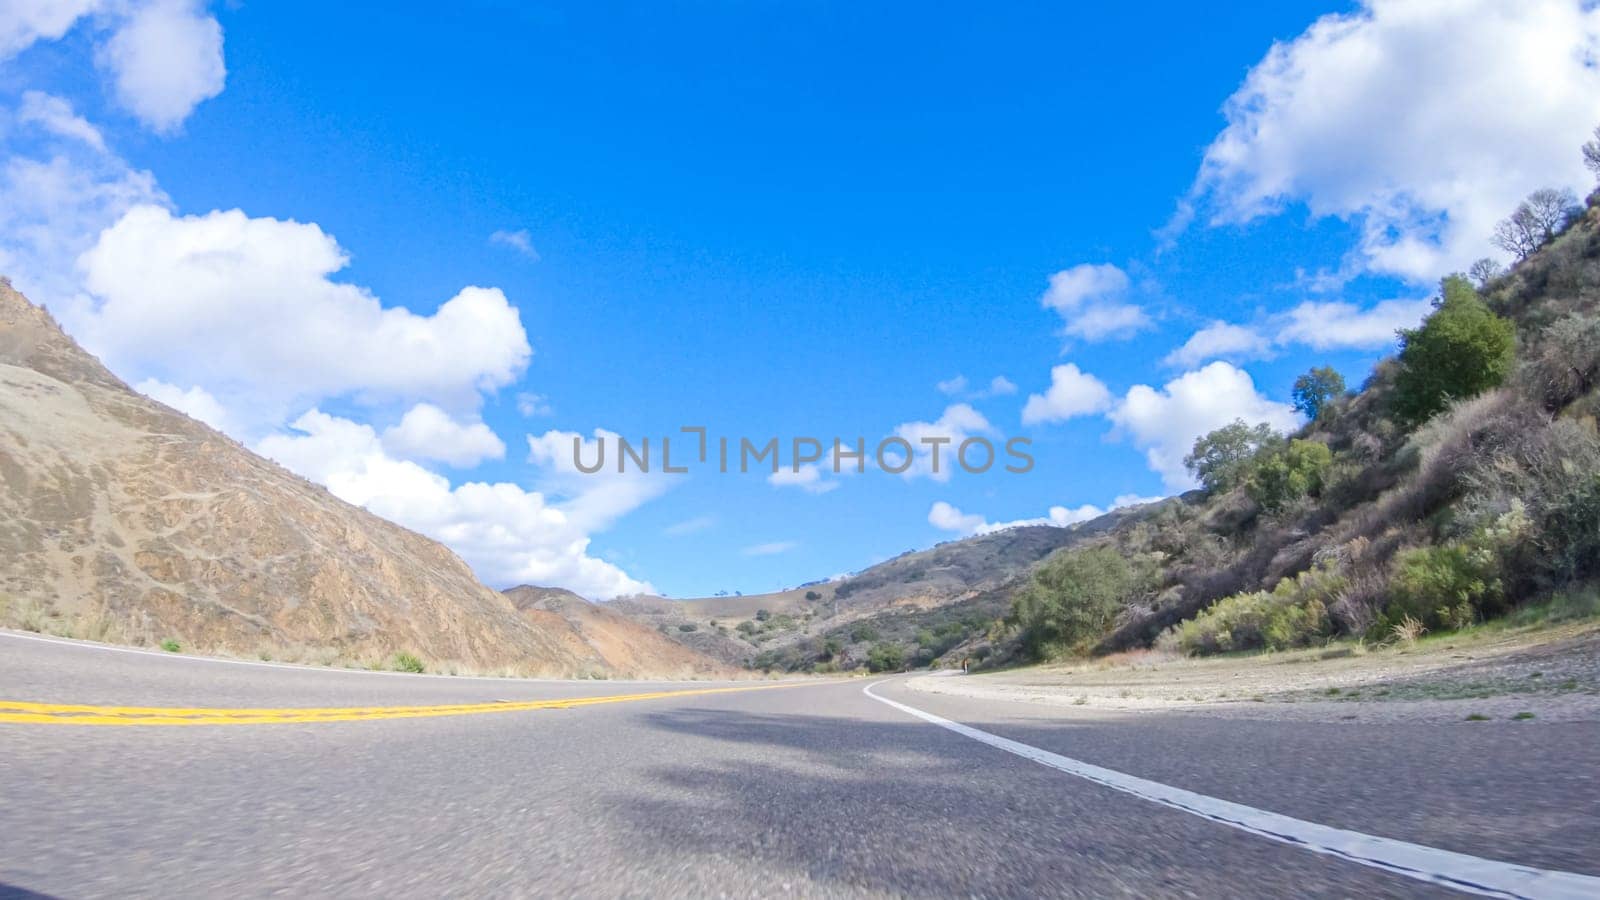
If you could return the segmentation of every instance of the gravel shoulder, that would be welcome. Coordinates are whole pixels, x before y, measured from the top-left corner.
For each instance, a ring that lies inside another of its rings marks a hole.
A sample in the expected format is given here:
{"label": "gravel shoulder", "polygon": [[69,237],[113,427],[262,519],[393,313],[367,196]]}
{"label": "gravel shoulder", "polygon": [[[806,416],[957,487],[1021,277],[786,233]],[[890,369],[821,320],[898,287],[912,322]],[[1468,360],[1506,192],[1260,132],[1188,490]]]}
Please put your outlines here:
{"label": "gravel shoulder", "polygon": [[913,690],[981,699],[1020,701],[1102,712],[1177,712],[1237,718],[1360,723],[1514,721],[1520,724],[1600,721],[1600,621],[1590,620],[1552,627],[1518,630],[1484,628],[1427,639],[1414,644],[1372,648],[1349,642],[1300,651],[1197,659],[1147,651],[970,676],[939,673],[908,680]]}

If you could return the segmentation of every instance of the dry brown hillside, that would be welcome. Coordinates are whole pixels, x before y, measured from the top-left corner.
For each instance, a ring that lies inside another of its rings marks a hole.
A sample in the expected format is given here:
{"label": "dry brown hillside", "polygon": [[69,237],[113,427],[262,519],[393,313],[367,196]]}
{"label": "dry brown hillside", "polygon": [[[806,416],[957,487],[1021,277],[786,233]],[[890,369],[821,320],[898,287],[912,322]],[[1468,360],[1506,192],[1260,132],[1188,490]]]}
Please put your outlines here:
{"label": "dry brown hillside", "polygon": [[592,655],[595,671],[621,677],[665,677],[684,678],[729,677],[737,674],[738,670],[665,636],[655,629],[564,589],[523,585],[507,590],[505,594],[519,611],[535,623],[563,623],[570,625],[582,648]]}
{"label": "dry brown hillside", "polygon": [[[445,547],[342,501],[208,427],[130,389],[62,332],[50,316],[0,280],[0,624],[116,642],[148,645],[173,640],[187,650],[310,661],[379,664],[402,652],[416,655],[432,670],[494,671],[551,675],[589,674],[604,666],[567,620],[530,621],[505,596],[479,583],[465,564]],[[636,674],[658,671],[642,652],[628,666]],[[678,670],[675,655],[661,669]]]}

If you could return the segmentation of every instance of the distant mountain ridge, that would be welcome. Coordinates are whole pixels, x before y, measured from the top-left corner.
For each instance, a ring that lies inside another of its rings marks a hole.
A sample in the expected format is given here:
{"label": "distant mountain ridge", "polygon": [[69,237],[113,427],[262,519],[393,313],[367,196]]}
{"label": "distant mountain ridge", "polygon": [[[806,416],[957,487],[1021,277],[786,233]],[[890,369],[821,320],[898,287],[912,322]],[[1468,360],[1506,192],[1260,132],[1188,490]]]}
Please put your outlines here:
{"label": "distant mountain ridge", "polygon": [[[530,614],[478,581],[463,561],[440,544],[350,504],[202,424],[134,391],[63,333],[51,317],[0,279],[0,624],[115,642],[150,645],[172,641],[185,650],[312,662],[382,666],[402,653],[418,657],[430,669],[550,676],[691,674],[716,670],[716,664],[635,624],[633,634],[606,616]],[[626,655],[597,651],[592,642],[630,647]],[[604,626],[602,638],[583,633],[589,625]]]}
{"label": "distant mountain ridge", "polygon": [[1073,526],[1029,525],[941,543],[930,548],[908,552],[839,579],[771,593],[673,600],[651,596],[621,597],[606,604],[690,647],[731,663],[764,668],[802,668],[832,654],[824,649],[830,637],[858,660],[877,638],[858,635],[914,633],[927,621],[967,620],[962,639],[970,639],[1008,606],[1009,598],[1035,564],[1054,552],[1108,532],[1145,515],[1159,504],[1121,509]]}

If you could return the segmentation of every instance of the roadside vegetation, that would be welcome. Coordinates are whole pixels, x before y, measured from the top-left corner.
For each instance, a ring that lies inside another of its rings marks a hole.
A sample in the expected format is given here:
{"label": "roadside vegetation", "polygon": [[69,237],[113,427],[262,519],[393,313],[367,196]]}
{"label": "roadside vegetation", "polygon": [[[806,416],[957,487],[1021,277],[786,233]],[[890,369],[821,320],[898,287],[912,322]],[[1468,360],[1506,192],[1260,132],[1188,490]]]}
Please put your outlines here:
{"label": "roadside vegetation", "polygon": [[1094,543],[1060,551],[1040,564],[1014,598],[996,641],[996,662],[1104,653],[1154,645],[1191,655],[1309,647],[1344,638],[1369,643],[1408,642],[1501,621],[1592,615],[1600,561],[1600,247],[1600,190],[1583,206],[1563,191],[1537,191],[1496,230],[1495,241],[1517,259],[1508,272],[1487,261],[1442,281],[1429,317],[1401,333],[1399,354],[1379,364],[1359,392],[1348,392],[1341,374],[1323,365],[1297,379],[1291,400],[1309,420],[1296,434],[1277,434],[1268,425],[1237,421],[1199,438],[1186,462],[1203,488],[1125,523]]}

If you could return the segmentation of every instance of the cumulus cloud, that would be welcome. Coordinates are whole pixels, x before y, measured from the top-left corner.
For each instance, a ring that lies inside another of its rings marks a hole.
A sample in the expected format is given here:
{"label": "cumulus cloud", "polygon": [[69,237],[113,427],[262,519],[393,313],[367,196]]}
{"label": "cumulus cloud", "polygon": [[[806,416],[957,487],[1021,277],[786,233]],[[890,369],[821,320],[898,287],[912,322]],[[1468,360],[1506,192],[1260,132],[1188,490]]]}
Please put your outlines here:
{"label": "cumulus cloud", "polygon": [[238,210],[180,217],[159,206],[136,206],[104,232],[80,260],[86,287],[96,302],[69,322],[75,334],[117,371],[135,373],[177,385],[203,385],[235,411],[269,423],[283,420],[286,410],[342,395],[365,401],[422,399],[456,411],[476,408],[481,394],[514,382],[532,354],[517,311],[497,288],[467,287],[428,316],[384,305],[365,288],[331,279],[349,260],[338,243],[315,224],[247,216]]}
{"label": "cumulus cloud", "polygon": [[79,19],[104,6],[104,0],[7,0],[0,14],[0,60],[5,60],[19,53],[40,40],[53,41],[65,35]]}
{"label": "cumulus cloud", "polygon": [[157,132],[171,132],[186,119],[198,104],[222,92],[226,74],[223,56],[223,36],[220,24],[193,0],[156,0],[136,5],[97,54],[99,63],[111,73],[117,99],[134,115]]}
{"label": "cumulus cloud", "polygon": [[1155,501],[1163,498],[1129,494],[1118,496],[1106,509],[1089,503],[1073,508],[1062,506],[1051,506],[1046,516],[1034,518],[990,523],[980,514],[966,513],[946,501],[935,501],[928,514],[928,522],[936,528],[966,536],[987,534],[1008,529],[1029,526],[1043,526],[1066,527],[1097,518],[1113,510]]}
{"label": "cumulus cloud", "polygon": [[[959,465],[956,455],[962,443],[972,437],[980,437],[991,433],[992,429],[987,419],[969,404],[957,403],[947,407],[939,418],[932,422],[910,422],[899,425],[893,433],[909,443],[913,451],[912,464],[901,473],[907,480],[925,476],[939,482],[948,481],[952,473]],[[904,457],[897,454],[898,448],[892,446],[884,455],[884,461],[893,467],[904,462]]]}
{"label": "cumulus cloud", "polygon": [[1320,350],[1341,349],[1376,349],[1395,344],[1398,330],[1416,326],[1430,311],[1432,302],[1425,298],[1385,300],[1366,308],[1344,301],[1305,301],[1284,313],[1268,317],[1254,325],[1240,325],[1217,321],[1196,332],[1180,347],[1168,354],[1163,361],[1168,365],[1188,368],[1213,359],[1237,361],[1273,358],[1281,348],[1298,345]]}
{"label": "cumulus cloud", "polygon": [[[840,486],[840,481],[824,479],[821,467],[815,463],[803,463],[797,467],[791,466],[782,467],[767,476],[767,482],[776,487],[794,487],[812,494],[822,494],[833,490]],[[841,466],[841,472],[848,470]]]}
{"label": "cumulus cloud", "polygon": [[327,486],[336,496],[443,542],[462,556],[486,582],[497,585],[524,583],[564,586],[595,600],[652,590],[650,584],[633,579],[617,566],[589,555],[588,530],[567,504],[552,504],[544,494],[509,483],[469,482],[452,487],[448,479],[413,462],[392,457],[374,428],[312,409],[291,424],[295,433],[272,435],[258,443],[257,450],[302,475]]}
{"label": "cumulus cloud", "polygon": [[1255,328],[1215,321],[1193,334],[1183,345],[1166,356],[1163,362],[1169,366],[1190,367],[1211,359],[1253,359],[1266,358],[1272,354],[1272,340]]}
{"label": "cumulus cloud", "polygon": [[[540,435],[528,435],[529,460],[542,469],[539,488],[563,500],[563,508],[573,522],[586,531],[602,530],[627,513],[671,488],[675,476],[662,472],[657,464],[649,473],[639,471],[630,460],[623,471],[619,471],[618,443],[621,437],[617,432],[596,428],[587,438],[575,432],[552,430]],[[590,467],[603,458],[604,464],[597,472],[585,472],[578,468],[579,461]],[[651,461],[659,463],[659,456]]]}
{"label": "cumulus cloud", "polygon": [[538,261],[540,256],[533,244],[530,232],[525,229],[512,231],[498,230],[492,233],[489,239],[492,244],[508,247],[514,250],[521,255],[533,261]]}
{"label": "cumulus cloud", "polygon": [[17,111],[17,122],[24,124],[37,125],[53,135],[82,142],[98,153],[106,153],[108,149],[103,136],[98,128],[76,113],[70,103],[62,98],[34,90],[25,91]]}
{"label": "cumulus cloud", "polygon": [[1579,189],[1589,185],[1577,149],[1600,116],[1600,7],[1578,0],[1368,0],[1354,13],[1325,15],[1292,41],[1275,44],[1224,106],[1228,125],[1209,146],[1185,210],[1198,203],[1210,209],[1212,223],[1236,223],[1279,212],[1289,203],[1303,202],[1313,216],[1350,220],[1360,232],[1355,260],[1368,271],[1426,282],[1492,253],[1489,237],[1494,224],[1531,190],[1546,185]]}
{"label": "cumulus cloud", "polygon": [[1149,467],[1160,475],[1169,490],[1180,491],[1196,485],[1182,462],[1198,437],[1239,418],[1249,423],[1265,422],[1280,431],[1287,431],[1299,424],[1298,416],[1289,405],[1271,401],[1258,393],[1249,374],[1226,362],[1217,361],[1197,370],[1184,373],[1158,389],[1147,385],[1134,385],[1109,414],[1121,434],[1145,451]]}
{"label": "cumulus cloud", "polygon": [[0,167],[0,269],[11,277],[18,288],[62,316],[84,302],[76,262],[102,231],[136,205],[165,205],[168,201],[150,172],[134,168],[108,150],[98,129],[79,116],[65,99],[37,92],[27,92],[12,116],[12,128],[0,121],[0,152],[6,160]]}
{"label": "cumulus cloud", "polygon": [[1430,299],[1387,299],[1366,310],[1347,302],[1304,302],[1288,312],[1278,338],[1279,343],[1298,343],[1317,349],[1354,349],[1386,346],[1394,342],[1399,329],[1415,327],[1431,310]]}
{"label": "cumulus cloud", "polygon": [[1141,307],[1124,301],[1131,282],[1125,272],[1113,264],[1081,264],[1050,275],[1048,288],[1041,298],[1042,305],[1057,312],[1064,321],[1063,334],[1091,341],[1125,338],[1150,325],[1150,319]]}
{"label": "cumulus cloud", "polygon": [[481,422],[459,423],[443,410],[431,404],[418,403],[406,412],[399,423],[386,429],[381,436],[385,450],[399,457],[419,461],[436,461],[460,468],[470,468],[485,460],[504,458],[505,445],[489,427]]}
{"label": "cumulus cloud", "polygon": [[1022,423],[1029,424],[1066,421],[1071,418],[1101,412],[1110,407],[1111,395],[1106,385],[1097,378],[1081,371],[1075,364],[1068,363],[1051,368],[1051,387],[1043,394],[1033,394],[1028,397],[1022,412]]}

